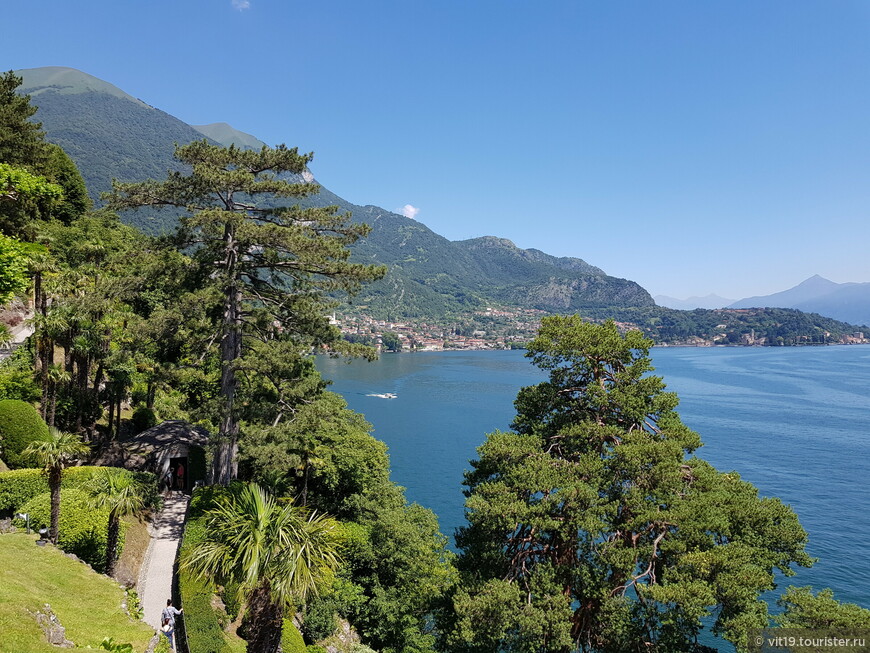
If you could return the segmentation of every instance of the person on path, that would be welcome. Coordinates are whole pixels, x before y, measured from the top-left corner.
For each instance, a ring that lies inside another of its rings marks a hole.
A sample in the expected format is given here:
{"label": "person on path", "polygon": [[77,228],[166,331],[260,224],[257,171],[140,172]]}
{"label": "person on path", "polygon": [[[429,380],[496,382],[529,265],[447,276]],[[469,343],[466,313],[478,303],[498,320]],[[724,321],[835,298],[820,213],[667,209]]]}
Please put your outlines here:
{"label": "person on path", "polygon": [[174,625],[168,617],[164,617],[162,621],[161,632],[167,637],[169,649],[173,652],[175,650],[174,643]]}
{"label": "person on path", "polygon": [[173,630],[175,626],[175,617],[182,614],[183,609],[179,610],[172,605],[172,598],[167,599],[167,606],[163,609],[161,617],[161,623],[165,623],[168,618]]}
{"label": "person on path", "polygon": [[176,470],[177,486],[176,486],[179,491],[184,491],[184,473],[185,469],[183,464],[179,463]]}
{"label": "person on path", "polygon": [[168,467],[162,478],[162,484],[164,488],[164,495],[167,499],[170,496],[172,488],[173,476],[173,470]]}

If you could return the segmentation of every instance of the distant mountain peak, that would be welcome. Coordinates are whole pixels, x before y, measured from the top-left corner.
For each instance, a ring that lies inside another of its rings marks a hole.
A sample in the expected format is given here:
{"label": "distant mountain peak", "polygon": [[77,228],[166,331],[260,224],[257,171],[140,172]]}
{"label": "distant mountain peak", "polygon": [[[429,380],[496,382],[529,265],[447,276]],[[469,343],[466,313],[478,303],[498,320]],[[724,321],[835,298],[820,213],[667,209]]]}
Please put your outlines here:
{"label": "distant mountain peak", "polygon": [[[134,102],[144,107],[150,107],[145,103],[123,91],[119,88],[98,78],[73,68],[57,66],[24,69],[14,72],[24,80],[18,92],[29,94],[35,98],[47,91],[55,91],[63,95],[92,92],[103,93]],[[38,101],[34,100],[34,104],[39,105]]]}
{"label": "distant mountain peak", "polygon": [[252,135],[236,129],[225,122],[219,122],[203,125],[190,125],[195,129],[212,140],[224,146],[235,145],[241,148],[259,150],[266,144]]}

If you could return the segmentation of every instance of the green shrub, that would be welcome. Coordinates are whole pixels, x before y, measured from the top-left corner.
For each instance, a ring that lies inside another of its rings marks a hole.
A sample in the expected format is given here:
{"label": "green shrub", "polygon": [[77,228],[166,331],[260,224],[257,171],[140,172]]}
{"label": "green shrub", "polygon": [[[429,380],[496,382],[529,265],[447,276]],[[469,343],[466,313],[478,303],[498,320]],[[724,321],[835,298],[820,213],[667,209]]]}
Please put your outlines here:
{"label": "green shrub", "polygon": [[238,595],[239,583],[235,582],[230,582],[225,585],[220,593],[227,613],[230,620],[235,620],[238,615],[241,608],[241,604]]}
{"label": "green shrub", "polygon": [[351,649],[351,653],[377,653],[375,650],[363,644],[359,643],[354,643]]}
{"label": "green shrub", "polygon": [[0,445],[5,462],[12,468],[20,468],[29,466],[30,461],[21,454],[30,442],[49,436],[48,427],[31,404],[17,399],[0,400]]}
{"label": "green shrub", "polygon": [[[0,473],[0,514],[7,514],[17,511],[28,501],[38,495],[49,491],[47,478],[41,469],[20,469]],[[91,484],[94,477],[103,468],[94,466],[83,466],[64,469],[61,488],[86,488]],[[154,509],[159,508],[161,499],[154,474],[146,472],[134,472],[133,477],[145,487],[146,505]],[[121,468],[109,468],[123,474],[132,473]]]}
{"label": "green shrub", "polygon": [[312,642],[316,642],[328,637],[334,633],[338,625],[338,619],[336,609],[334,604],[331,600],[325,599],[314,599],[306,608],[302,625],[302,631],[307,641]]}
{"label": "green shrub", "polygon": [[315,645],[310,645],[305,648],[306,653],[328,653],[325,648]]}
{"label": "green shrub", "polygon": [[139,406],[134,411],[130,420],[134,435],[140,433],[156,425],[157,421],[156,416],[153,410],[145,406]]}
{"label": "green shrub", "polygon": [[34,379],[33,368],[33,355],[28,347],[18,347],[12,355],[0,364],[0,400],[15,399],[30,403],[38,402],[42,394],[40,388]]}
{"label": "green shrub", "polygon": [[160,491],[156,474],[149,472],[131,472],[134,479],[140,484],[144,501],[147,508],[158,512],[162,507],[163,503],[163,498]]}
{"label": "green shrub", "polygon": [[[61,489],[61,498],[58,545],[65,552],[75,554],[100,572],[105,566],[106,546],[109,511],[107,508],[95,508],[91,505],[88,493],[79,489]],[[37,529],[50,526],[50,493],[38,494],[19,509],[29,515],[31,527]],[[124,526],[122,522],[118,550],[119,555],[123,547],[124,533]],[[23,526],[23,522],[15,524]]]}
{"label": "green shrub", "polygon": [[283,653],[307,653],[305,644],[302,635],[291,619],[285,618],[283,622],[281,642],[281,648]]}
{"label": "green shrub", "polygon": [[[228,616],[212,606],[212,597],[217,589],[213,581],[197,579],[184,569],[179,569],[178,584],[181,601],[184,611],[184,618],[181,623],[185,631],[190,653],[229,653],[231,649],[223,629],[224,624],[229,620]],[[226,488],[210,487],[195,491],[191,500],[181,548],[182,553],[203,539],[205,532],[205,525],[201,514],[212,506],[215,497],[225,492]]]}

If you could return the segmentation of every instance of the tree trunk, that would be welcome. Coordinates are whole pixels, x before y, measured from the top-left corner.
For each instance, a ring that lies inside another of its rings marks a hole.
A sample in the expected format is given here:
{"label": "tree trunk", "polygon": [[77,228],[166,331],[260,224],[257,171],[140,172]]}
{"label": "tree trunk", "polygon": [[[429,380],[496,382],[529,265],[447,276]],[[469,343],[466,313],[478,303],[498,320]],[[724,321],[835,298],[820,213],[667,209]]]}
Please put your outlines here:
{"label": "tree trunk", "polygon": [[119,392],[117,396],[116,419],[116,429],[115,436],[120,438],[120,429],[121,415],[123,396],[124,396],[122,392]]}
{"label": "tree trunk", "polygon": [[52,467],[49,471],[50,499],[51,506],[49,536],[50,541],[56,545],[58,540],[60,505],[61,476],[62,472],[61,468]]}
{"label": "tree trunk", "polygon": [[110,515],[108,525],[106,548],[105,574],[109,576],[113,576],[115,570],[116,554],[119,537],[120,525],[119,520],[115,515]]}
{"label": "tree trunk", "polygon": [[48,420],[48,426],[55,426],[55,419],[57,399],[57,382],[52,382],[50,392],[50,417]]}
{"label": "tree trunk", "polygon": [[225,293],[224,331],[221,347],[222,372],[221,377],[221,395],[223,399],[223,412],[214,459],[212,475],[212,482],[227,486],[237,475],[237,443],[239,432],[239,422],[233,405],[237,388],[235,361],[241,356],[241,295],[237,275],[238,245],[234,237],[235,228],[229,224],[224,232],[225,258],[227,283]]}
{"label": "tree trunk", "polygon": [[115,405],[112,395],[110,395],[108,406],[109,410],[108,421],[108,439],[111,439],[111,437],[113,426],[114,407]]}
{"label": "tree trunk", "polygon": [[277,653],[281,640],[283,613],[281,606],[272,601],[269,583],[265,583],[253,591],[248,600],[244,627],[247,643],[247,652],[252,653]]}

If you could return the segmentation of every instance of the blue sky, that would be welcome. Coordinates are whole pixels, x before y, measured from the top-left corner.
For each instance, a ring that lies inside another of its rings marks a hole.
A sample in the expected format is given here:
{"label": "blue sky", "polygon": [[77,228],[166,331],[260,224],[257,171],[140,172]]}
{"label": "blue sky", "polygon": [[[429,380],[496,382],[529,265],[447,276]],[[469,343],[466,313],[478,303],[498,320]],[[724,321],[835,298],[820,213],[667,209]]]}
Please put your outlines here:
{"label": "blue sky", "polygon": [[555,255],[580,257],[614,275],[637,281],[652,293],[683,297],[714,292],[733,299],[783,290],[816,273],[838,282],[870,280],[870,3],[847,1],[677,1],[360,0],[304,2],[289,0],[30,0],[5,6],[0,65],[4,70],[56,65],[76,68],[112,83],[152,105],[192,124],[224,121],[271,144],[283,143],[316,153],[312,170],[323,184],[352,202],[398,210],[410,204],[419,220],[451,240],[494,234]]}

